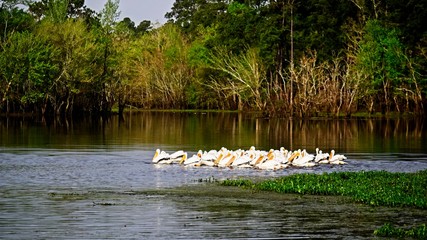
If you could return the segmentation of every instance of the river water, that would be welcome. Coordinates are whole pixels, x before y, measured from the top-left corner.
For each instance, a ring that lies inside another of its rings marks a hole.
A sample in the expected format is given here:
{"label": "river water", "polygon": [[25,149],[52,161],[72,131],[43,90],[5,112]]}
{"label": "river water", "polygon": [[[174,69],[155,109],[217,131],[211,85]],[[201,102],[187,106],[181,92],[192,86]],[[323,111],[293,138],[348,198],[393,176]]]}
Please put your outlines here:
{"label": "river water", "polygon": [[[388,221],[401,227],[427,222],[427,210],[374,207],[350,203],[346,198],[307,196],[252,192],[234,188],[224,188],[211,183],[215,180],[244,177],[267,178],[297,173],[317,173],[339,171],[382,170],[404,172],[413,172],[427,168],[427,128],[424,119],[375,119],[309,120],[267,119],[248,114],[228,113],[200,113],[142,112],[126,114],[121,120],[117,115],[106,119],[92,118],[46,120],[34,118],[0,118],[0,239],[179,239],[278,238],[371,239],[373,231]],[[289,149],[306,149],[311,153],[317,147],[325,151],[333,149],[349,158],[345,166],[323,166],[311,168],[290,168],[279,171],[263,171],[250,169],[188,168],[176,165],[164,166],[152,165],[151,160],[156,148],[171,152],[182,149],[192,154],[200,150],[218,149],[223,146],[232,149],[247,149],[251,146],[266,150],[283,146]]]}

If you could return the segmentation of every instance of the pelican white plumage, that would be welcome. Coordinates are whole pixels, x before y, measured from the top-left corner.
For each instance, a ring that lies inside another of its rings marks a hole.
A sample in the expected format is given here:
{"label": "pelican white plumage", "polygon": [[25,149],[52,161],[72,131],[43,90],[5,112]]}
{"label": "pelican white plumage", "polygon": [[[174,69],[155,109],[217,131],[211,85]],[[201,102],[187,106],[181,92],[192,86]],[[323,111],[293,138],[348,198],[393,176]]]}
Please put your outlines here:
{"label": "pelican white plumage", "polygon": [[270,159],[272,160],[267,160],[264,162],[257,165],[256,168],[263,170],[278,170],[284,168],[284,166],[279,162],[275,159]]}
{"label": "pelican white plumage", "polygon": [[186,156],[186,152],[182,151],[184,150],[180,150],[175,152],[169,155],[170,159],[170,162],[173,163],[177,163],[181,162],[184,157],[185,154]]}
{"label": "pelican white plumage", "polygon": [[321,161],[326,160],[325,163],[326,163],[330,162],[327,160],[329,156],[329,154],[327,153],[322,153],[322,150],[319,150],[319,148],[316,148],[316,153],[315,162],[318,163]]}
{"label": "pelican white plumage", "polygon": [[263,162],[267,159],[266,156],[267,152],[259,150],[257,150],[256,152],[255,150],[255,155],[252,161],[249,163],[251,166],[255,166]]}
{"label": "pelican white plumage", "polygon": [[341,154],[335,154],[335,150],[332,149],[331,152],[330,157],[330,161],[344,160],[348,158],[347,157]]}
{"label": "pelican white plumage", "polygon": [[[266,170],[276,170],[284,168],[284,166],[282,163],[282,159],[280,159],[281,152],[280,154],[275,154],[274,150],[272,149],[270,149],[270,150],[265,157],[266,160],[265,161],[258,164],[255,167],[259,169]],[[276,157],[279,156],[279,158]]]}
{"label": "pelican white plumage", "polygon": [[157,148],[151,162],[158,164],[167,164],[178,163],[187,166],[208,166],[225,167],[248,168],[252,168],[270,170],[275,170],[285,168],[291,165],[298,167],[311,167],[317,164],[347,164],[344,160],[348,158],[341,154],[335,154],[335,150],[333,150],[329,153],[324,153],[316,147],[316,154],[314,155],[306,152],[308,151],[299,149],[295,151],[289,151],[282,147],[278,150],[271,149],[268,151],[257,150],[252,146],[247,150],[240,149],[233,151],[223,147],[219,151],[211,150],[208,152],[200,150],[190,158],[187,158],[187,153],[182,150],[169,154]]}
{"label": "pelican white plumage", "polygon": [[292,164],[292,163],[297,157],[301,155],[301,151],[299,148],[298,150],[291,152],[290,155],[287,160],[288,164]]}
{"label": "pelican white plumage", "polygon": [[232,154],[225,148],[223,146],[218,152],[218,154],[214,162],[214,166],[218,166],[219,163],[226,157]]}
{"label": "pelican white plumage", "polygon": [[197,167],[204,166],[214,166],[214,162],[216,158],[217,151],[216,150],[212,150],[208,152],[202,152],[200,149],[199,151],[197,154],[197,155],[200,159],[200,161],[193,166],[199,166]]}
{"label": "pelican white plumage", "polygon": [[152,160],[153,163],[160,163],[158,162],[168,160],[170,159],[170,155],[164,151],[159,150],[161,149],[156,149],[155,153]]}
{"label": "pelican white plumage", "polygon": [[216,150],[212,150],[208,152],[205,151],[201,156],[201,159],[204,161],[210,161],[214,162],[218,157],[218,152]]}
{"label": "pelican white plumage", "polygon": [[184,156],[180,162],[180,164],[187,166],[194,165],[200,162],[201,160],[201,150],[199,150],[198,153],[193,155],[192,157],[188,158],[187,157],[187,153],[184,154]]}
{"label": "pelican white plumage", "polygon": [[285,149],[281,157],[280,157],[282,164],[287,164],[288,162],[289,156],[290,158],[290,153],[289,151]]}
{"label": "pelican white plumage", "polygon": [[347,164],[347,163],[343,161],[347,159],[347,157],[341,154],[335,154],[335,150],[331,150],[330,156],[329,159],[329,163],[332,164]]}
{"label": "pelican white plumage", "polygon": [[223,158],[219,161],[217,166],[220,167],[229,167],[234,161],[237,157],[237,153],[233,152],[228,152],[228,154]]}
{"label": "pelican white plumage", "polygon": [[314,160],[315,156],[311,154],[308,154],[305,149],[302,151],[298,150],[298,156],[292,161],[292,165],[294,166],[303,167],[311,167],[315,165],[315,164],[311,162]]}
{"label": "pelican white plumage", "polygon": [[244,155],[243,155],[239,157],[238,157],[232,162],[231,166],[235,167],[238,166],[245,164],[248,164],[253,160],[253,156],[251,156],[246,154]]}

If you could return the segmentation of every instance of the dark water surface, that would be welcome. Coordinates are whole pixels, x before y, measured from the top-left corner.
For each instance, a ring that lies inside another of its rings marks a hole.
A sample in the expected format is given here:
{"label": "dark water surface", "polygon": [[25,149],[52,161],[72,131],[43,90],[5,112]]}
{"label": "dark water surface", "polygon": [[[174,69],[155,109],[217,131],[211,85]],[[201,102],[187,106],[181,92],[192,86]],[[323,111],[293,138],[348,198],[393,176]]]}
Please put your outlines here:
{"label": "dark water surface", "polygon": [[[253,193],[233,188],[224,188],[207,183],[203,180],[245,177],[266,178],[296,173],[317,173],[337,171],[380,170],[406,172],[413,172],[427,168],[427,123],[421,119],[309,120],[265,119],[250,115],[231,113],[181,113],[145,112],[125,115],[121,121],[116,115],[105,120],[88,118],[48,121],[41,119],[17,118],[0,118],[0,239],[132,239],[267,238],[280,238],[371,239],[373,230],[389,221],[400,226],[427,223],[427,210],[374,207],[350,203],[344,198]],[[231,149],[248,148],[252,145],[266,150],[283,146],[289,149],[305,148],[312,153],[316,146],[325,151],[333,149],[348,156],[348,166],[323,166],[312,168],[292,168],[281,171],[263,171],[247,169],[187,168],[176,165],[159,167],[150,163],[156,147],[170,152],[181,149],[194,153],[199,149],[207,150],[218,149],[223,146]]]}

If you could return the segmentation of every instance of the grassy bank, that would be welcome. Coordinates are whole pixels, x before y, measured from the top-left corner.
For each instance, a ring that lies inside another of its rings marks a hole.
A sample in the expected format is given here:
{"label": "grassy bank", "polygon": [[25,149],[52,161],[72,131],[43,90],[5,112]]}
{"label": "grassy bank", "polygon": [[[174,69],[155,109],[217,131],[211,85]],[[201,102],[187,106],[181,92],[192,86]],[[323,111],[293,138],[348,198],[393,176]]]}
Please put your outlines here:
{"label": "grassy bank", "polygon": [[266,180],[257,182],[245,179],[235,180],[225,180],[220,183],[225,186],[239,186],[256,190],[271,191],[282,193],[295,193],[300,194],[323,195],[346,196],[357,202],[363,203],[375,206],[412,207],[427,209],[427,170],[414,173],[393,173],[382,171],[343,172],[318,174],[297,174],[270,180]]}

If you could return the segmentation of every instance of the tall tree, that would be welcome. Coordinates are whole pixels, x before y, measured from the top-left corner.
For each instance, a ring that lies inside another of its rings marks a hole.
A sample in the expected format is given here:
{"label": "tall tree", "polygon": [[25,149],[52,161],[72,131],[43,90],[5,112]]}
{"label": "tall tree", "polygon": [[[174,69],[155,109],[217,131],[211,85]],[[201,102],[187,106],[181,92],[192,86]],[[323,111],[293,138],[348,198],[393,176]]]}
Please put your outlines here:
{"label": "tall tree", "polygon": [[36,18],[40,20],[49,15],[58,17],[58,13],[61,18],[69,18],[83,18],[89,22],[95,18],[94,14],[95,12],[87,7],[84,0],[42,0],[40,1],[35,1],[29,4],[29,12],[33,14]]}
{"label": "tall tree", "polygon": [[[10,35],[8,39],[1,45],[0,58],[0,94],[0,106],[5,107],[4,111],[9,112],[11,104],[17,106],[21,106],[22,110],[33,111],[41,110],[42,112],[46,111],[49,93],[52,86],[53,79],[57,76],[59,70],[59,66],[56,60],[59,54],[58,50],[52,44],[48,43],[44,37],[27,32],[21,33],[17,32]],[[18,112],[21,109],[13,109]]]}
{"label": "tall tree", "polygon": [[[358,63],[360,70],[370,76],[369,81],[365,87],[370,93],[369,96],[373,101],[378,100],[385,103],[385,105],[382,109],[390,113],[393,96],[400,85],[404,75],[405,61],[403,47],[399,40],[397,31],[394,29],[389,29],[385,27],[377,20],[372,20],[367,22],[364,37],[360,44],[360,50],[358,56]],[[378,93],[381,93],[383,100],[377,99]],[[397,103],[394,107],[398,107]]]}
{"label": "tall tree", "polygon": [[6,40],[8,34],[17,31],[21,31],[30,30],[34,22],[33,18],[26,12],[21,8],[18,7],[18,4],[24,5],[27,4],[27,0],[2,0],[0,7],[0,32],[1,30],[0,39]]}
{"label": "tall tree", "polygon": [[110,111],[114,102],[113,89],[110,87],[113,86],[112,82],[114,82],[114,73],[117,63],[114,59],[114,55],[116,54],[114,47],[113,48],[114,35],[120,14],[119,8],[120,0],[107,0],[103,8],[100,13],[100,17],[101,29],[99,30],[99,34],[100,46],[103,52],[102,56],[101,66],[102,64],[102,72],[97,85],[98,87],[97,92],[101,94],[97,97],[98,99],[99,107],[96,108],[96,111],[100,111],[102,113],[106,113]]}

